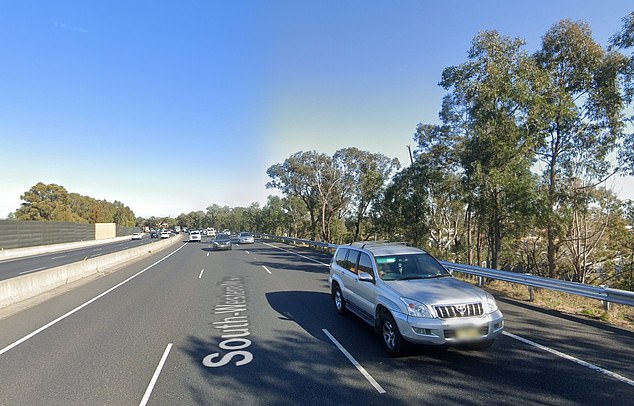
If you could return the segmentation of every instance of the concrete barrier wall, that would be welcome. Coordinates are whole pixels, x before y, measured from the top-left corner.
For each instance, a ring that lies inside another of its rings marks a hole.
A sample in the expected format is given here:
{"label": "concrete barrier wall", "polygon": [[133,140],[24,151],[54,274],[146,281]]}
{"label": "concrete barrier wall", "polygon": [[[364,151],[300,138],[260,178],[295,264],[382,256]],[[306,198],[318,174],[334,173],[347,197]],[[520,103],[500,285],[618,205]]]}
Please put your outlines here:
{"label": "concrete barrier wall", "polygon": [[178,235],[167,239],[158,241],[154,243],[137,247],[114,253],[92,258],[79,262],[58,267],[6,280],[0,281],[0,308],[26,300],[58,287],[62,286],[120,265],[128,261],[141,259],[161,250],[183,242],[183,238]]}

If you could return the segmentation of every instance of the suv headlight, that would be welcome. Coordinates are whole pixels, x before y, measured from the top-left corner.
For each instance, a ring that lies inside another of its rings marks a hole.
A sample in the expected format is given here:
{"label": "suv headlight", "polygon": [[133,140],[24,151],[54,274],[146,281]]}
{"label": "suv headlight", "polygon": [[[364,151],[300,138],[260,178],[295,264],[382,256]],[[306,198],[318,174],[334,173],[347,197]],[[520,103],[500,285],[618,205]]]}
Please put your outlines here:
{"label": "suv headlight", "polygon": [[485,292],[486,296],[485,307],[485,312],[488,313],[492,313],[498,310],[498,307],[495,299],[492,295],[487,292]]}
{"label": "suv headlight", "polygon": [[408,316],[418,317],[423,318],[433,318],[432,314],[428,307],[424,304],[415,300],[403,297],[399,298],[405,305]]}

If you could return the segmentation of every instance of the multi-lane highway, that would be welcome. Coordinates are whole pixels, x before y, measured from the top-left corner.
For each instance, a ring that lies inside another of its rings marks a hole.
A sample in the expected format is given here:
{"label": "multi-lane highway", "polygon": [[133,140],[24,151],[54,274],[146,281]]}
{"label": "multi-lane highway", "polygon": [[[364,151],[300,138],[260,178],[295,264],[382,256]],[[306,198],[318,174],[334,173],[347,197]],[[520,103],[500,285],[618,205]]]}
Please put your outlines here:
{"label": "multi-lane highway", "polygon": [[506,331],[487,352],[419,349],[407,357],[394,359],[387,356],[373,330],[355,317],[337,315],[330,299],[327,282],[328,257],[312,251],[259,242],[224,252],[212,252],[206,243],[183,243],[0,321],[0,405],[88,405],[99,404],[126,405],[235,405],[239,404],[292,405],[407,405],[446,404],[627,405],[634,397],[634,333],[571,317],[562,317],[514,302],[498,302],[506,317]]}
{"label": "multi-lane highway", "polygon": [[[86,258],[91,258],[154,242],[160,240],[152,239],[146,235],[142,240],[132,240],[130,239],[111,243],[78,248],[55,252],[11,259],[4,260],[0,260],[0,280],[9,279],[18,276],[32,273],[59,266],[68,264],[82,260]],[[177,236],[172,238],[181,238]]]}

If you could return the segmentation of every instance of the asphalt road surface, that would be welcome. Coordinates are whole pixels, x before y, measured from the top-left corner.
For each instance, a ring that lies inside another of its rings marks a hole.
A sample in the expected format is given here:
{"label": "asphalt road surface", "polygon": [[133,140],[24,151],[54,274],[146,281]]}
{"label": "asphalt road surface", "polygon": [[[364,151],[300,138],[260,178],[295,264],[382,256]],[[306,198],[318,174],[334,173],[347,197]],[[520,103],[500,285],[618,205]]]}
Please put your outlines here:
{"label": "asphalt road surface", "polygon": [[312,251],[258,242],[252,245],[237,246],[231,251],[213,252],[206,243],[185,243],[0,320],[0,405],[414,405],[631,405],[634,398],[634,333],[582,320],[542,311],[520,303],[498,301],[506,319],[506,332],[486,351],[418,349],[404,358],[389,358],[371,328],[353,316],[336,314],[328,291],[327,276],[329,257]]}
{"label": "asphalt road surface", "polygon": [[[61,251],[16,258],[12,259],[0,260],[0,280],[9,279],[18,276],[33,273],[47,269],[80,261],[86,258],[91,258],[112,253],[123,250],[158,241],[160,239],[151,239],[148,235],[140,240],[127,240],[111,243]],[[174,236],[170,238],[186,238],[182,236]]]}

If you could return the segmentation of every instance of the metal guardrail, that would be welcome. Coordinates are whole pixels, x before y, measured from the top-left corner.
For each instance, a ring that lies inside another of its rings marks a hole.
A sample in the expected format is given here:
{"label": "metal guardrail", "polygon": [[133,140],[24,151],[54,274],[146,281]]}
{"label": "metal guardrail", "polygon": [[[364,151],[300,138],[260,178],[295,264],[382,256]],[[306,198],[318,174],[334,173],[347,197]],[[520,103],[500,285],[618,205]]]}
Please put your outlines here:
{"label": "metal guardrail", "polygon": [[[597,286],[542,277],[533,275],[490,269],[476,266],[460,264],[444,261],[440,261],[442,265],[450,270],[484,278],[492,279],[524,285],[530,287],[547,289],[590,298],[602,301],[608,307],[608,303],[616,303],[630,306],[634,306],[634,292],[610,288],[602,286]],[[284,237],[263,235],[263,237],[280,241],[289,244],[301,244],[324,249],[335,249],[339,246],[334,244]]]}
{"label": "metal guardrail", "polygon": [[496,270],[474,266],[460,264],[444,261],[440,261],[445,267],[453,271],[460,272],[484,278],[494,279],[523,285],[531,287],[553,290],[603,301],[605,303],[616,303],[630,306],[634,306],[634,292],[610,288],[560,280],[526,274]]}
{"label": "metal guardrail", "polygon": [[324,249],[331,249],[335,250],[338,246],[337,244],[326,243],[322,242],[318,242],[311,240],[300,239],[288,237],[274,236],[263,234],[260,236],[263,238],[275,240],[284,242],[284,243],[296,245],[299,244],[307,245],[310,247],[314,247]]}

